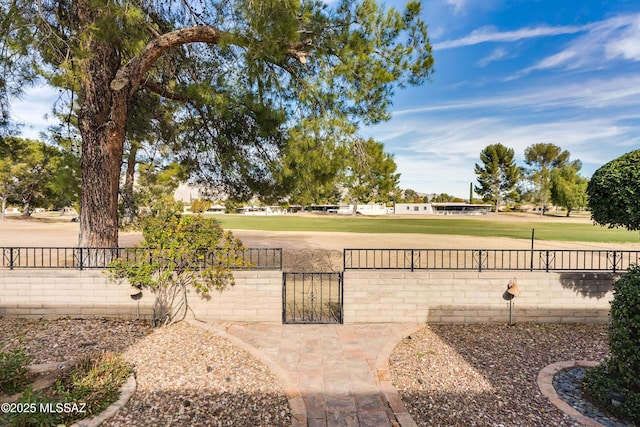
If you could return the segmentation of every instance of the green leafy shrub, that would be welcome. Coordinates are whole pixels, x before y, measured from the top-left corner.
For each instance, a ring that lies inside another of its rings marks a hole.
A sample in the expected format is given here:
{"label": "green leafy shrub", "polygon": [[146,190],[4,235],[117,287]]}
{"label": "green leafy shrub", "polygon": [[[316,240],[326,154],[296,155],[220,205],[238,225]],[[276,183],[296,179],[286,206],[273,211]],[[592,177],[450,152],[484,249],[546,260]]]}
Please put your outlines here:
{"label": "green leafy shrub", "polygon": [[86,355],[81,358],[58,379],[51,388],[34,393],[30,386],[16,402],[31,410],[6,414],[6,423],[10,426],[54,426],[62,424],[68,425],[77,420],[98,414],[119,398],[119,389],[133,372],[132,368],[120,356],[110,352],[105,352],[97,354]]}
{"label": "green leafy shrub", "polygon": [[[586,393],[595,403],[611,412],[617,416],[628,419],[636,423],[640,423],[640,266],[629,267],[628,273],[614,284],[614,298],[611,304],[609,334],[610,357],[596,368],[589,371],[583,383]],[[624,403],[617,407],[612,405],[610,395],[613,392],[621,393],[625,398]]]}
{"label": "green leafy shrub", "polygon": [[[0,351],[0,391],[9,394],[14,394],[22,391],[28,382],[28,366],[32,359],[32,357],[26,354],[23,346],[21,346]],[[0,349],[4,349],[4,344],[0,342]]]}
{"label": "green leafy shrub", "polygon": [[624,227],[630,230],[640,230],[640,193],[637,188],[640,181],[640,150],[634,150],[619,157],[607,163],[595,171],[590,180],[586,190],[589,198],[589,204],[593,220],[599,224],[611,227]]}
{"label": "green leafy shrub", "polygon": [[629,268],[628,272],[614,284],[614,298],[611,304],[609,334],[610,356],[608,363],[611,375],[617,378],[627,389],[640,393],[640,265]]}
{"label": "green leafy shrub", "polygon": [[44,407],[51,407],[57,403],[54,399],[46,395],[42,392],[33,392],[32,387],[28,386],[16,403],[21,404],[23,408],[30,408],[27,410],[17,411],[4,414],[5,418],[0,424],[14,427],[33,427],[56,426],[62,424],[63,418],[60,413],[54,411],[40,410]]}
{"label": "green leafy shrub", "polygon": [[52,396],[59,401],[68,402],[79,402],[86,403],[86,416],[98,414],[119,398],[119,389],[133,372],[132,368],[119,355],[109,352],[105,352],[95,355],[85,355],[54,384]]}
{"label": "green leafy shrub", "polygon": [[163,199],[142,222],[144,240],[140,245],[140,249],[144,250],[145,256],[126,259],[119,259],[110,264],[109,271],[112,278],[121,279],[126,277],[131,285],[150,290],[155,295],[154,308],[154,325],[170,324],[185,318],[188,308],[187,291],[190,287],[205,298],[209,297],[210,291],[215,289],[220,291],[233,284],[232,269],[246,266],[242,253],[243,246],[240,240],[222,229],[216,220],[198,215],[181,215],[181,209],[173,200]]}

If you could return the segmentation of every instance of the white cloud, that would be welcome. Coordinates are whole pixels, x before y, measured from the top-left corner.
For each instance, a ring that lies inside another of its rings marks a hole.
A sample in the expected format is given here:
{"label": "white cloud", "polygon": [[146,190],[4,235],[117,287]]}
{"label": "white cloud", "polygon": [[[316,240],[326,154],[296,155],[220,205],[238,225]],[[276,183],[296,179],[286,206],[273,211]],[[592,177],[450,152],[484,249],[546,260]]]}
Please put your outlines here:
{"label": "white cloud", "polygon": [[553,69],[570,70],[580,69],[582,71],[599,69],[608,67],[607,62],[618,59],[640,61],[640,14],[634,15],[622,15],[585,26],[585,34],[578,37],[565,45],[563,49],[541,60],[516,75],[516,77],[521,77],[533,71]]}
{"label": "white cloud", "polygon": [[491,52],[491,54],[481,59],[478,63],[479,66],[485,68],[489,63],[503,59],[508,56],[507,51],[506,49],[502,48],[498,48]]}
{"label": "white cloud", "polygon": [[11,112],[12,120],[18,123],[25,123],[21,130],[21,136],[25,138],[34,139],[39,139],[39,134],[58,121],[54,118],[50,117],[54,103],[59,95],[58,91],[50,86],[45,85],[26,88],[20,98],[12,102],[11,107]]}
{"label": "white cloud", "polygon": [[631,107],[640,108],[640,73],[633,75],[606,78],[574,81],[553,86],[529,88],[501,93],[494,93],[488,96],[465,99],[461,99],[454,102],[442,103],[410,109],[393,111],[394,118],[399,116],[417,114],[427,112],[478,111],[489,108],[500,108],[504,111],[510,111],[525,110],[530,111],[569,107],[581,109],[608,108],[627,108]]}
{"label": "white cloud", "polygon": [[446,0],[446,3],[452,6],[453,6],[455,15],[460,13],[463,12],[464,8],[467,4],[467,0]]}
{"label": "white cloud", "polygon": [[[621,15],[604,20],[580,26],[549,26],[527,27],[512,31],[502,31],[492,26],[486,26],[476,29],[466,36],[456,39],[433,43],[434,50],[450,49],[471,46],[483,43],[509,43],[534,38],[576,34],[580,34],[558,51],[539,60],[533,65],[513,75],[510,79],[520,78],[534,71],[555,69],[572,70],[579,69],[583,71],[604,68],[608,66],[608,61],[619,60],[640,61],[640,14]],[[479,62],[479,66],[485,66],[493,60],[502,59],[498,55],[503,54],[504,49],[500,48]]]}
{"label": "white cloud", "polygon": [[475,182],[474,164],[479,162],[479,153],[486,145],[501,143],[515,150],[518,163],[523,166],[524,148],[539,142],[553,143],[569,151],[573,159],[580,159],[583,163],[582,175],[589,176],[601,165],[640,145],[637,128],[640,121],[640,74],[634,76],[576,81],[569,84],[549,85],[543,89],[538,86],[522,90],[413,109],[394,112],[392,121],[367,130],[371,136],[383,142],[387,151],[394,153],[401,176],[401,186],[423,192],[449,193],[463,198],[468,195],[469,182]]}
{"label": "white cloud", "polygon": [[621,33],[619,38],[615,38],[606,42],[605,49],[608,57],[613,58],[621,57],[627,60],[640,61],[640,13]]}
{"label": "white cloud", "polygon": [[[401,136],[393,141],[384,141],[387,150],[393,152],[401,175],[401,186],[423,192],[447,193],[462,197],[468,194],[469,182],[475,182],[474,164],[479,163],[479,152],[489,144],[501,143],[515,150],[518,164],[523,165],[524,150],[532,144],[542,142],[556,144],[569,151],[573,159],[580,159],[583,163],[583,175],[590,176],[597,167],[629,150],[640,142],[638,138],[633,136],[634,128],[622,126],[613,119],[605,118],[599,120],[587,119],[560,120],[553,122],[547,122],[523,124],[509,118],[485,118],[473,120],[434,117],[429,119],[422,118],[414,122],[404,121],[403,125],[408,132],[406,136]],[[401,147],[399,141],[404,141]]]}
{"label": "white cloud", "polygon": [[555,27],[551,26],[530,27],[517,30],[504,32],[500,31],[493,26],[486,26],[475,30],[468,35],[458,39],[434,43],[433,46],[434,50],[439,50],[456,48],[475,45],[477,44],[491,42],[513,42],[525,39],[578,33],[586,30],[585,26],[559,26]]}

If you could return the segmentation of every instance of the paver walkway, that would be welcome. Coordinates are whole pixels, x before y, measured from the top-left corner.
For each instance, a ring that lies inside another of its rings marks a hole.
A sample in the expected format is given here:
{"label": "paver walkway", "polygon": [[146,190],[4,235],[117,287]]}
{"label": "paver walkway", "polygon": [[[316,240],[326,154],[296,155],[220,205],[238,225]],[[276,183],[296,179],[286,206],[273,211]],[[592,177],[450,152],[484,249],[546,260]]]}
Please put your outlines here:
{"label": "paver walkway", "polygon": [[416,426],[404,407],[390,381],[388,358],[395,345],[402,339],[424,325],[408,324],[310,325],[284,325],[253,323],[221,323],[209,324],[195,323],[200,326],[225,335],[263,361],[278,376],[289,399],[295,426],[364,427]]}

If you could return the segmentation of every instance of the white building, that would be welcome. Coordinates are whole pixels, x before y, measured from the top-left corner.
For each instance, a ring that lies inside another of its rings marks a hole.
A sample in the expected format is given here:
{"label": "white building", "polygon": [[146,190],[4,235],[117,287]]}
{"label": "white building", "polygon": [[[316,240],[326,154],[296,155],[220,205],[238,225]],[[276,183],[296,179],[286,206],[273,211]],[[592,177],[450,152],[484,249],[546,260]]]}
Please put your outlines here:
{"label": "white building", "polygon": [[395,214],[400,215],[482,215],[491,213],[493,209],[493,205],[489,204],[474,204],[450,202],[446,203],[397,203],[395,206]]}

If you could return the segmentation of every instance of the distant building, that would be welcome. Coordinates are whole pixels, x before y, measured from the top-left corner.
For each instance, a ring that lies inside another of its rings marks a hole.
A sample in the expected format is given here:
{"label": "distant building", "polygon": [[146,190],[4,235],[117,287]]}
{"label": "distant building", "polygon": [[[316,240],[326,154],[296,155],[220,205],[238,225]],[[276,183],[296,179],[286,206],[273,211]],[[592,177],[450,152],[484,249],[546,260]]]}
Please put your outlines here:
{"label": "distant building", "polygon": [[9,215],[14,214],[20,214],[21,212],[20,208],[16,207],[7,207],[6,209],[5,207],[4,213]]}
{"label": "distant building", "polygon": [[370,216],[387,215],[387,210],[386,205],[382,203],[372,203],[368,204],[358,204],[355,211],[359,214]]}
{"label": "distant building", "polygon": [[[332,205],[326,204],[328,205],[311,205],[307,207],[307,210],[313,213],[322,213],[344,215],[352,215],[354,211],[354,204],[348,204]],[[358,214],[369,216],[386,215],[388,211],[384,203],[370,203],[368,204],[359,204],[355,207],[357,215]]]}
{"label": "distant building", "polygon": [[450,202],[446,202],[444,203],[397,203],[395,206],[395,214],[398,215],[484,215],[492,212],[493,205],[489,204],[473,204]]}
{"label": "distant building", "polygon": [[246,215],[260,216],[279,215],[287,214],[287,210],[279,206],[245,206],[237,209],[238,213]]}

